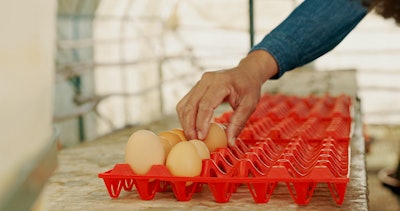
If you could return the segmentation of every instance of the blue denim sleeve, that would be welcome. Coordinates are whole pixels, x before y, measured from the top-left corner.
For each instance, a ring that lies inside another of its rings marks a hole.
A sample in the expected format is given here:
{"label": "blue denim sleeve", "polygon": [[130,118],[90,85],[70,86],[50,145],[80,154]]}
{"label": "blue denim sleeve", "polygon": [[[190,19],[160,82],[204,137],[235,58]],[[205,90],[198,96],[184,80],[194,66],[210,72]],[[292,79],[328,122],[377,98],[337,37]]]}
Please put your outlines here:
{"label": "blue denim sleeve", "polygon": [[268,34],[264,38],[261,42],[252,48],[250,52],[256,50],[267,50],[276,60],[280,71],[271,79],[276,79],[282,76],[285,72],[310,62],[321,56],[329,51],[339,44],[354,27],[364,18],[368,11],[366,8],[362,6],[361,0],[306,0],[296,8],[284,21]]}

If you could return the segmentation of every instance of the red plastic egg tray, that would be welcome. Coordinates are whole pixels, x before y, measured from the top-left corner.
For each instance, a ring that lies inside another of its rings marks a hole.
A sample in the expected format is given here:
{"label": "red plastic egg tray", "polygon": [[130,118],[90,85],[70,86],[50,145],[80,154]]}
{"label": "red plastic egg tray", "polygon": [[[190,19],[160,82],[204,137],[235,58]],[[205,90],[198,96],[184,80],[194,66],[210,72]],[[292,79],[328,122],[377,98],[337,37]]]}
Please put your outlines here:
{"label": "red plastic egg tray", "polygon": [[[164,165],[154,165],[146,175],[136,175],[127,164],[116,164],[113,169],[98,175],[104,181],[110,196],[114,199],[118,197],[122,189],[129,191],[135,187],[141,199],[146,200],[153,200],[157,192],[164,192],[169,185],[178,201],[189,201],[195,193],[200,191],[206,186],[210,189],[216,202],[222,203],[229,202],[230,196],[235,193],[239,186],[246,185],[255,203],[267,203],[278,183],[285,183],[295,203],[302,205],[309,204],[317,183],[327,183],[333,198],[338,205],[343,203],[347,185],[349,181],[350,138],[352,121],[351,114],[351,98],[345,95],[335,97],[330,95],[301,97],[284,95],[274,95],[264,94],[261,99],[255,111],[250,117],[245,127],[238,138],[236,146],[227,148],[221,148],[212,153],[210,159],[203,160],[203,168],[200,176],[194,177],[182,177],[172,176]],[[230,111],[224,113],[214,120],[220,123],[228,123],[232,111]]]}

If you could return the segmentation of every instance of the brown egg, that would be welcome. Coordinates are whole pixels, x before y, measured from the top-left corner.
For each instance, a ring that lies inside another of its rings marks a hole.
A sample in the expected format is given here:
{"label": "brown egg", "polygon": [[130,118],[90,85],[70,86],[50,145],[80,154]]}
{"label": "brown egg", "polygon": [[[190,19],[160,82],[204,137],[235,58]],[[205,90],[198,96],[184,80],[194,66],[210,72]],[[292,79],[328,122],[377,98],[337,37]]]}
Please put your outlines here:
{"label": "brown egg", "polygon": [[167,157],[169,152],[172,148],[171,144],[169,142],[165,137],[159,136],[160,138],[160,140],[163,145],[165,153],[166,158]]}
{"label": "brown egg", "polygon": [[183,129],[179,128],[175,128],[170,131],[176,133],[180,137],[182,141],[188,141],[188,140],[185,135]]}
{"label": "brown egg", "polygon": [[160,139],[156,134],[151,131],[147,130],[138,130],[131,135],[126,145],[125,156],[125,160],[136,174],[142,175],[147,173],[152,166],[153,165],[164,165],[166,157],[164,147]]}
{"label": "brown egg", "polygon": [[214,152],[217,148],[223,148],[228,146],[227,135],[226,137],[225,127],[221,124],[213,122],[210,125],[209,131],[207,137],[203,140],[204,142],[207,146],[210,152]]}
{"label": "brown egg", "polygon": [[208,148],[204,142],[200,140],[194,139],[193,140],[189,140],[189,143],[191,143],[195,146],[198,153],[201,159],[209,159],[210,157],[210,152]]}
{"label": "brown egg", "polygon": [[163,131],[159,133],[158,136],[167,139],[171,146],[172,147],[176,144],[181,141],[181,139],[179,135],[170,131]]}
{"label": "brown egg", "polygon": [[197,151],[196,147],[192,143],[185,141],[187,142],[180,142],[173,147],[169,153],[166,162],[166,166],[172,175],[177,176],[194,177],[200,175],[202,168],[202,160]]}

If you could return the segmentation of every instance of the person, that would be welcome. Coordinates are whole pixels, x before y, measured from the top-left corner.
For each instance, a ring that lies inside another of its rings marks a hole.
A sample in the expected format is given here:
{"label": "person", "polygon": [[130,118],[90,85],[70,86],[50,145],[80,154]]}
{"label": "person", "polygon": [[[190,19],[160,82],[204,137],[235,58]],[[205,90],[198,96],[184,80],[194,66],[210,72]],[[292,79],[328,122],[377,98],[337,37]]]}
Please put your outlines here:
{"label": "person", "polygon": [[336,0],[332,1],[310,0],[305,0],[279,25],[263,38],[261,42],[254,46],[246,56],[241,60],[237,66],[230,69],[215,71],[205,72],[201,78],[185,96],[178,102],[176,109],[179,120],[186,136],[190,139],[204,139],[207,134],[215,110],[222,102],[228,102],[233,109],[233,113],[226,131],[229,145],[234,145],[237,136],[254,110],[260,98],[262,85],[269,79],[278,79],[286,72],[310,62],[328,52],[340,43],[373,8],[385,18],[393,18],[400,24],[400,0]]}

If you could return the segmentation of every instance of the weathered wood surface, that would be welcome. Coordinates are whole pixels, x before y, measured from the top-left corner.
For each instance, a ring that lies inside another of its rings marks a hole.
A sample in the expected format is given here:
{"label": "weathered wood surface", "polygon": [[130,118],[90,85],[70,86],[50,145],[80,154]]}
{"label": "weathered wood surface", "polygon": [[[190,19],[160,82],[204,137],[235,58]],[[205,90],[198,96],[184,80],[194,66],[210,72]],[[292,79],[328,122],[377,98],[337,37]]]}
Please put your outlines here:
{"label": "weathered wood surface", "polygon": [[[129,135],[140,127],[131,128],[115,132],[102,138],[60,151],[58,168],[47,184],[42,195],[44,206],[51,210],[262,210],[266,209],[271,210],[368,210],[367,186],[364,141],[362,134],[362,126],[360,118],[360,108],[355,102],[355,128],[351,143],[351,152],[350,181],[347,187],[344,203],[340,206],[336,205],[326,184],[318,184],[309,205],[303,206],[297,205],[291,197],[288,189],[284,183],[279,183],[268,203],[256,204],[245,185],[232,195],[228,203],[216,203],[208,187],[204,187],[200,193],[196,193],[189,202],[178,202],[174,197],[172,192],[157,193],[154,199],[149,201],[140,200],[136,190],[122,192],[118,199],[111,199],[102,179],[98,178],[98,173],[112,169],[116,163],[123,163],[125,145]],[[357,88],[355,75],[355,71],[316,72],[303,70],[286,74],[281,80],[268,82],[264,91],[300,95],[332,93],[334,95],[345,93],[356,99]],[[170,117],[143,127],[156,132],[163,130],[180,127],[176,117]],[[219,111],[224,111],[223,106]]]}

